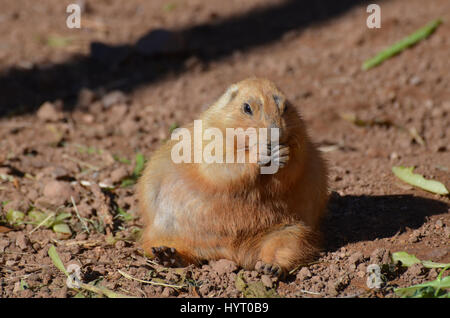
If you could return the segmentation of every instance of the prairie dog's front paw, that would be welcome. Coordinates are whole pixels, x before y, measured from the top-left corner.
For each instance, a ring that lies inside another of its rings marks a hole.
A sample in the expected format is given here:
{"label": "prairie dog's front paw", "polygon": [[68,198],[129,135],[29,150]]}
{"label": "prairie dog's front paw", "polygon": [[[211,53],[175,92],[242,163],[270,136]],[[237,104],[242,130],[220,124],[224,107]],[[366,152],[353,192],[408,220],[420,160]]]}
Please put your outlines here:
{"label": "prairie dog's front paw", "polygon": [[279,144],[272,149],[271,154],[272,161],[274,165],[278,165],[281,168],[285,166],[288,162],[289,158],[289,147],[284,145]]}
{"label": "prairie dog's front paw", "polygon": [[258,164],[262,166],[269,165],[267,164],[271,163],[274,165],[278,165],[280,168],[284,167],[287,163],[289,159],[289,147],[287,146],[279,144],[272,148],[268,154],[259,154],[259,159]]}

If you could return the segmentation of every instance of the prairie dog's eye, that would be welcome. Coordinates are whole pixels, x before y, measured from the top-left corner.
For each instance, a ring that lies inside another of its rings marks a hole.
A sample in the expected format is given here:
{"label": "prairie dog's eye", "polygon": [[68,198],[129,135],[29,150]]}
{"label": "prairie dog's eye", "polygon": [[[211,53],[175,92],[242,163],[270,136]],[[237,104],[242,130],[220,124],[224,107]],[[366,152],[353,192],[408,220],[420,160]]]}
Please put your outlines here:
{"label": "prairie dog's eye", "polygon": [[247,115],[252,115],[253,113],[251,106],[248,103],[244,103],[243,105],[243,109],[244,113],[249,114]]}

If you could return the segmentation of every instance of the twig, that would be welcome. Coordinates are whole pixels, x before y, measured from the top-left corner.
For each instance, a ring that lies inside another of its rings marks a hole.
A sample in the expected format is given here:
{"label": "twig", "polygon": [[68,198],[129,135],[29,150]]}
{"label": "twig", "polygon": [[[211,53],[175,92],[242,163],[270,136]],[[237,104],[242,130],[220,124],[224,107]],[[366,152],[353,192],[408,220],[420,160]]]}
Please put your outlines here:
{"label": "twig", "polygon": [[72,157],[68,156],[67,154],[63,154],[63,156],[62,157],[69,160],[79,164],[87,167],[92,170],[97,171],[101,170],[100,169],[99,167],[92,165],[88,163]]}
{"label": "twig", "polygon": [[119,273],[126,278],[132,280],[137,281],[143,283],[149,284],[157,286],[171,287],[172,288],[179,289],[187,286],[184,285],[174,285],[163,283],[156,282],[152,281],[143,280],[136,278],[135,278],[128,274],[123,272],[120,270],[118,270]]}
{"label": "twig", "polygon": [[53,213],[51,213],[42,221],[33,229],[28,233],[31,234],[40,227],[52,217],[56,214],[52,212]]}
{"label": "twig", "polygon": [[309,291],[301,289],[300,291],[307,294],[318,295],[322,295],[321,293]]}
{"label": "twig", "polygon": [[320,261],[315,261],[313,262],[301,264],[299,265],[289,272],[289,275],[291,275],[297,271],[299,269],[303,267],[304,267],[316,264],[323,263]]}
{"label": "twig", "polygon": [[73,196],[71,196],[71,200],[75,211],[78,218],[82,224],[83,227],[88,234],[90,234],[90,231],[85,222],[81,217],[79,213],[75,202]]}

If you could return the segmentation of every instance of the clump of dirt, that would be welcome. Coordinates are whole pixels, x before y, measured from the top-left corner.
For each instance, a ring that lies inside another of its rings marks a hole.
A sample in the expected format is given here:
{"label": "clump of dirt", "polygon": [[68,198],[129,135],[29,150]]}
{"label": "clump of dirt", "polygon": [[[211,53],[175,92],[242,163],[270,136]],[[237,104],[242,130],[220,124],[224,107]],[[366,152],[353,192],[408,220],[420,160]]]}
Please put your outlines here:
{"label": "clump of dirt", "polygon": [[[396,297],[393,289],[436,279],[440,271],[416,264],[408,268],[392,263],[391,253],[405,250],[421,259],[450,263],[450,198],[429,193],[400,182],[391,172],[392,165],[416,166],[416,172],[450,186],[450,139],[449,40],[449,2],[436,0],[426,6],[419,0],[382,2],[382,29],[368,29],[365,24],[367,15],[365,6],[357,1],[347,1],[342,13],[325,0],[322,15],[314,11],[314,22],[280,1],[230,1],[176,1],[168,8],[165,1],[142,2],[84,1],[84,27],[78,31],[65,28],[65,2],[47,0],[23,8],[17,1],[4,1],[0,19],[7,26],[0,54],[1,82],[0,139],[0,297],[91,297],[93,293],[85,290],[79,293],[67,286],[67,278],[55,265],[47,253],[53,244],[66,269],[72,264],[80,269],[80,281],[135,297]],[[137,212],[134,184],[141,168],[142,155],[147,158],[169,137],[173,128],[190,122],[232,83],[253,75],[267,77],[276,82],[303,116],[308,125],[310,134],[324,152],[330,167],[331,199],[323,225],[324,241],[323,251],[315,262],[302,265],[282,279],[242,269],[231,261],[221,260],[198,266],[174,269],[161,266],[146,257],[138,242],[143,223]],[[361,71],[361,63],[381,49],[438,17],[445,21],[431,37],[368,72]],[[147,32],[158,28],[176,31],[192,40],[188,45],[162,56],[144,56],[132,47]],[[261,33],[236,38],[236,28],[266,17],[263,12],[272,12],[276,26],[260,22]],[[383,280],[379,288],[371,288],[369,280],[373,263],[379,266]],[[106,66],[97,61],[99,53],[106,54]],[[210,34],[216,35],[210,47],[204,42]],[[36,22],[34,9],[47,17]],[[48,41],[49,34],[68,41]],[[102,47],[90,48],[93,41],[105,43]]]}

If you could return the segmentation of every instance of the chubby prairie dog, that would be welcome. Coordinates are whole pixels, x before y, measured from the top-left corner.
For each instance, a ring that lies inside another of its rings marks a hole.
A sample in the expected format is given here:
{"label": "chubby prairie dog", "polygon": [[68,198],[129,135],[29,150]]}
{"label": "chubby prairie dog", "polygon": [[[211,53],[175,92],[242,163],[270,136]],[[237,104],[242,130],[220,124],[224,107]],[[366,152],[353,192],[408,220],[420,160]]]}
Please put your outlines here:
{"label": "chubby prairie dog", "polygon": [[[200,116],[203,130],[212,127],[218,128],[226,137],[226,128],[278,128],[280,144],[274,148],[270,141],[258,148],[260,153],[266,147],[268,159],[281,166],[275,174],[261,174],[261,167],[267,165],[267,161],[236,163],[174,162],[171,153],[176,141],[170,140],[153,154],[138,184],[138,197],[140,209],[146,225],[143,233],[142,244],[145,251],[165,265],[181,266],[202,261],[223,258],[232,260],[246,269],[253,269],[258,262],[258,270],[278,275],[290,270],[300,263],[311,261],[317,255],[319,244],[318,224],[325,211],[328,196],[326,165],[307,134],[304,123],[293,106],[287,101],[283,93],[268,79],[250,78],[230,86],[224,94]],[[225,154],[238,149],[223,145]],[[252,147],[247,141],[244,152],[249,152]],[[192,133],[194,124],[185,126]]]}

